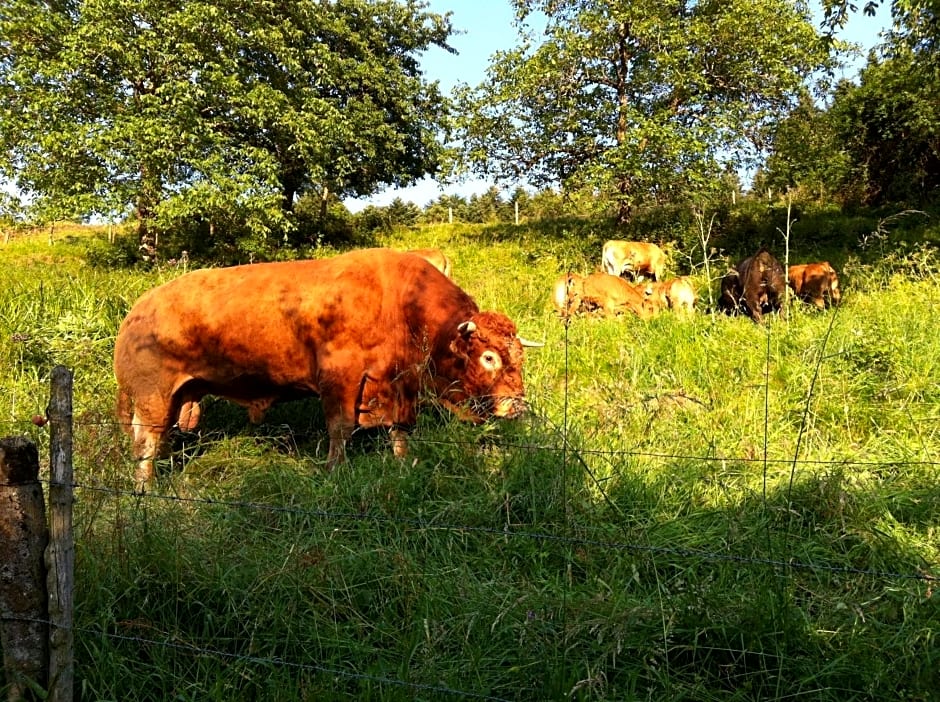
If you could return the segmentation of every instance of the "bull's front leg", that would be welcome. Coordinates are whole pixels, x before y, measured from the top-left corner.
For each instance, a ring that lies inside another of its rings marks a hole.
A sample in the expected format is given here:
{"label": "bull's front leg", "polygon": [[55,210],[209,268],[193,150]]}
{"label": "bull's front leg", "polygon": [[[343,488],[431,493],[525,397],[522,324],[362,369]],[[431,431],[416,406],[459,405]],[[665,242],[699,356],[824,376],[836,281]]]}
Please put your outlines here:
{"label": "bull's front leg", "polygon": [[327,425],[329,444],[326,467],[330,471],[346,460],[346,444],[357,425],[357,399],[361,390],[357,382],[349,383],[342,374],[321,372],[318,385],[322,405]]}
{"label": "bull's front leg", "polygon": [[345,449],[347,441],[352,434],[354,427],[344,422],[338,421],[333,423],[328,427],[329,441],[329,447],[326,466],[327,470],[331,471],[338,465],[346,461],[346,456]]}

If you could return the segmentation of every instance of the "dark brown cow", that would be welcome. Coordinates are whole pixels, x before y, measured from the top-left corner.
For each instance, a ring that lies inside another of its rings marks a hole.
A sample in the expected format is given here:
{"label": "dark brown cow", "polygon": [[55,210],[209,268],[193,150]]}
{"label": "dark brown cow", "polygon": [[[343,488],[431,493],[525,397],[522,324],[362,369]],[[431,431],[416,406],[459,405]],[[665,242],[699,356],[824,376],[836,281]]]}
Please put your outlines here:
{"label": "dark brown cow", "polygon": [[841,300],[841,293],[837,274],[828,261],[821,262],[793,265],[788,268],[788,282],[796,297],[823,310],[828,305],[838,304]]}
{"label": "dark brown cow", "polygon": [[729,315],[735,315],[743,312],[742,308],[743,288],[740,277],[736,269],[730,269],[722,278],[720,284],[720,292],[717,304],[719,310]]}
{"label": "dark brown cow", "polygon": [[553,286],[553,303],[562,316],[579,311],[614,315],[622,313],[632,313],[643,319],[651,318],[660,308],[656,301],[647,298],[643,291],[645,286],[635,286],[621,278],[601,272],[595,272],[585,277],[575,274],[566,274],[558,279]]}
{"label": "dark brown cow", "polygon": [[121,325],[116,341],[114,366],[119,388],[118,416],[132,435],[138,465],[137,482],[141,490],[153,477],[153,462],[173,424],[191,430],[199,420],[199,399],[210,393],[246,406],[251,420],[258,422],[273,403],[315,394],[321,397],[330,439],[327,465],[331,468],[344,459],[346,441],[356,427],[390,427],[394,453],[401,457],[407,451],[405,427],[415,424],[418,397],[425,386],[460,417],[480,422],[488,417],[515,417],[524,410],[523,343],[512,320],[497,312],[481,312],[472,298],[421,257],[385,249],[365,249],[328,259],[257,264],[195,271],[149,291],[139,299]]}
{"label": "dark brown cow", "polygon": [[608,275],[621,276],[625,273],[636,280],[640,275],[649,276],[655,281],[661,280],[666,260],[666,255],[660,247],[652,243],[617,240],[608,240],[602,248],[602,268]]}
{"label": "dark brown cow", "polygon": [[742,292],[740,299],[741,310],[756,322],[762,322],[763,314],[780,311],[786,291],[787,282],[781,263],[763,246],[756,254],[741,261],[736,267]]}

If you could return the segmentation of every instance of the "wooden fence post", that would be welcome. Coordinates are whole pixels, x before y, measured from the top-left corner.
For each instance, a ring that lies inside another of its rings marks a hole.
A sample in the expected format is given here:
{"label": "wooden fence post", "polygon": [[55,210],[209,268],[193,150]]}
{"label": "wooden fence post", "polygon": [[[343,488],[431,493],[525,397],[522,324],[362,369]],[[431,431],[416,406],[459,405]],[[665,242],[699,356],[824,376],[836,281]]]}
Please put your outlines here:
{"label": "wooden fence post", "polygon": [[34,689],[46,690],[48,676],[48,618],[45,570],[43,566],[43,555],[48,539],[42,490],[38,477],[39,467],[38,450],[30,440],[24,437],[0,438],[0,630],[8,702],[39,699]]}
{"label": "wooden fence post", "polygon": [[50,431],[50,484],[49,488],[50,538],[46,554],[46,565],[48,574],[49,612],[50,625],[49,636],[49,702],[70,702],[73,698],[73,595],[75,554],[72,527],[73,483],[72,446],[72,372],[63,366],[57,366],[52,371],[51,392],[48,412]]}

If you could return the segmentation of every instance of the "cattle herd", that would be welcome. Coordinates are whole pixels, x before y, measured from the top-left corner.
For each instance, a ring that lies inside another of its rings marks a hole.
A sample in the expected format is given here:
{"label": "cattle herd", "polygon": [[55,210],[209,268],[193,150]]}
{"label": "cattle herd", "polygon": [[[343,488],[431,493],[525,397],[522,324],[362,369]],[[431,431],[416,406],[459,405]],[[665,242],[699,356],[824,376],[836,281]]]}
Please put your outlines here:
{"label": "cattle herd", "polygon": [[[566,318],[575,313],[599,313],[603,315],[630,313],[645,320],[666,308],[685,314],[693,313],[697,296],[690,278],[685,276],[662,280],[667,257],[660,247],[653,243],[610,240],[603,245],[601,260],[601,270],[585,276],[569,272],[558,278],[552,286],[551,300],[558,313]],[[760,323],[765,314],[782,310],[788,284],[796,298],[820,308],[839,303],[841,296],[837,274],[828,262],[808,263],[790,266],[786,276],[780,262],[762,246],[757,253],[741,261],[721,278],[718,310],[730,315],[743,314]]]}
{"label": "cattle herd", "polygon": [[[479,423],[490,417],[512,418],[524,412],[523,346],[539,346],[522,338],[511,320],[499,312],[479,310],[474,300],[453,282],[451,260],[439,249],[410,250],[364,249],[327,259],[256,264],[194,271],[146,292],[133,306],[120,327],[115,343],[114,369],[118,384],[118,418],[130,436],[137,465],[136,485],[142,492],[154,478],[154,460],[166,452],[167,436],[175,428],[190,432],[198,426],[203,396],[215,395],[245,406],[251,421],[260,422],[273,403],[314,395],[321,399],[329,436],[328,469],[344,460],[346,440],[359,428],[382,427],[389,429],[394,455],[403,456],[407,450],[407,430],[415,423],[419,401],[429,397],[461,418]],[[689,277],[663,278],[667,257],[658,245],[643,242],[607,241],[602,250],[602,270],[584,276],[568,272],[554,283],[551,302],[564,318],[576,313],[632,314],[646,320],[665,308],[691,315],[697,298]],[[840,302],[837,274],[827,262],[790,266],[788,277],[771,253],[763,248],[731,269],[722,279],[718,309],[729,314],[744,314],[759,322],[764,314],[781,310],[787,283],[798,298],[819,307]]]}

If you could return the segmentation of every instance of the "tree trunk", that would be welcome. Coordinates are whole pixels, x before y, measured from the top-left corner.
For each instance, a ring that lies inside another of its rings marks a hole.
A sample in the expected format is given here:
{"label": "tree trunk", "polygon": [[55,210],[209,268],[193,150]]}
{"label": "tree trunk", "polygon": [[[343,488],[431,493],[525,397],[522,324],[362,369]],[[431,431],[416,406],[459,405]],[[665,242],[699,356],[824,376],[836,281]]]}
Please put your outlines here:
{"label": "tree trunk", "polygon": [[[631,54],[628,39],[630,32],[629,25],[625,22],[620,24],[619,30],[616,73],[617,73],[618,113],[616,132],[616,142],[618,147],[622,147],[626,141],[629,127],[628,117],[629,99],[628,87],[629,83]],[[617,225],[627,224],[632,216],[631,191],[631,179],[625,175],[621,175],[617,181],[618,198]]]}
{"label": "tree trunk", "polygon": [[325,184],[322,189],[321,195],[320,210],[320,218],[321,224],[326,218],[327,212],[330,192],[328,187]]}

